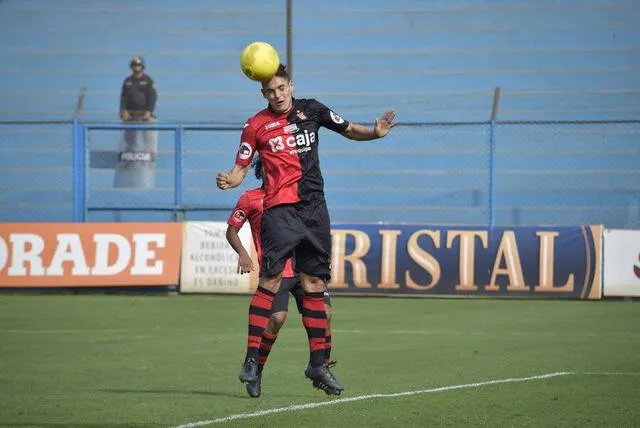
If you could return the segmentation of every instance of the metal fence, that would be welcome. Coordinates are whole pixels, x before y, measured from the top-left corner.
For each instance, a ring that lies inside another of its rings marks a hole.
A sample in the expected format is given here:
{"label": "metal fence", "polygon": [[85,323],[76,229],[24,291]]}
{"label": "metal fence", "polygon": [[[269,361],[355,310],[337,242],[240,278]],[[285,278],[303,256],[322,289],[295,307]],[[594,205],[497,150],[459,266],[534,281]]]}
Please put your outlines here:
{"label": "metal fence", "polygon": [[[321,133],[320,154],[330,212],[334,222],[390,222],[508,226],[600,224],[618,228],[640,228],[640,121],[543,121],[509,122],[495,120],[483,122],[447,123],[401,123],[387,138],[373,142],[351,144],[329,131]],[[215,175],[232,167],[242,126],[174,124],[132,125],[81,122],[75,121],[54,123],[34,122],[0,122],[0,221],[150,221],[225,220],[242,190],[260,185],[254,178],[247,178],[241,189],[223,192],[215,188]],[[145,146],[143,133],[152,136],[154,144]],[[134,141],[125,139],[124,130],[134,135]]]}

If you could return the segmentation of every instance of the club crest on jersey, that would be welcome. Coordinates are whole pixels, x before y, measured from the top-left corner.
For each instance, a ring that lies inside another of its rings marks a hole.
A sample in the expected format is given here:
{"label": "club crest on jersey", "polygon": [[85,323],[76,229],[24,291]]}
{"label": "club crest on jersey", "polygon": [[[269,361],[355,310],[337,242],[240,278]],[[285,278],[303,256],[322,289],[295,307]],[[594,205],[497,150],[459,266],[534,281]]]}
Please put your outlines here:
{"label": "club crest on jersey", "polygon": [[239,149],[238,153],[238,157],[243,160],[249,159],[250,158],[253,151],[253,150],[250,145],[246,142],[242,142]]}
{"label": "club crest on jersey", "polygon": [[233,214],[233,216],[236,220],[243,221],[246,219],[246,213],[242,210],[238,209],[240,210],[236,210]]}
{"label": "club crest on jersey", "polygon": [[298,127],[296,123],[285,126],[283,129],[283,132],[286,133],[292,134],[298,131]]}
{"label": "club crest on jersey", "polygon": [[344,123],[344,119],[343,118],[332,111],[330,109],[329,114],[330,112],[330,116],[333,122],[337,124],[341,124]]}
{"label": "club crest on jersey", "polygon": [[306,120],[307,118],[308,117],[304,114],[305,113],[299,110],[296,110],[296,116],[301,120]]}

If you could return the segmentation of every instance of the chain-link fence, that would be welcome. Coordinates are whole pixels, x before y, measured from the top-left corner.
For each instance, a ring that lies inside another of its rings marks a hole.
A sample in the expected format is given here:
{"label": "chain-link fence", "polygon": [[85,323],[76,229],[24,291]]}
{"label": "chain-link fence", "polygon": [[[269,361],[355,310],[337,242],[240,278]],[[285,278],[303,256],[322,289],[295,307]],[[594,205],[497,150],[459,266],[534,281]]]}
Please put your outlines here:
{"label": "chain-link fence", "polygon": [[[328,131],[322,133],[319,150],[329,205],[333,222],[389,222],[512,226],[599,224],[619,228],[640,228],[640,121],[566,122],[401,123],[386,139],[356,144]],[[240,189],[221,193],[215,186],[216,173],[230,169],[233,164],[241,126],[189,125],[158,125],[153,129],[143,126],[28,122],[0,124],[0,221],[141,221],[224,220],[244,189],[260,186],[250,173]],[[130,143],[125,143],[124,128],[137,135]],[[145,135],[153,137],[153,145],[146,144]]]}
{"label": "chain-link fence", "polygon": [[640,228],[639,202],[640,197],[640,122],[634,121],[612,122],[530,122],[498,123],[495,127],[494,175],[495,179],[494,210],[496,225],[556,225],[603,224],[609,227],[630,228]]}
{"label": "chain-link fence", "polygon": [[45,222],[68,221],[73,220],[73,180],[72,173],[74,140],[73,135],[73,128],[70,121],[62,122],[0,122],[0,222],[25,221]]}

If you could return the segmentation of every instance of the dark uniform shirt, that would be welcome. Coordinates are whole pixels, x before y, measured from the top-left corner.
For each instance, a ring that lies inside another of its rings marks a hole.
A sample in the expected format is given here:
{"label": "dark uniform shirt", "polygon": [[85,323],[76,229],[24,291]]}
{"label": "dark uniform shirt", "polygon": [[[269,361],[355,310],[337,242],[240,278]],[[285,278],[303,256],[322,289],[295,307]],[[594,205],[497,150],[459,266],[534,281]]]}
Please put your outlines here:
{"label": "dark uniform shirt", "polygon": [[134,113],[147,111],[154,112],[157,99],[157,96],[153,80],[148,75],[143,74],[139,79],[132,74],[125,79],[122,86],[121,97],[120,110],[126,110]]}
{"label": "dark uniform shirt", "polygon": [[315,99],[294,99],[291,111],[279,115],[268,108],[261,111],[247,121],[242,134],[240,146],[236,158],[236,164],[243,166],[249,165],[255,152],[259,152],[265,171],[264,183],[266,194],[264,201],[264,209],[283,204],[288,204],[317,199],[324,199],[324,183],[318,158],[319,128],[324,127],[341,134],[350,123]]}

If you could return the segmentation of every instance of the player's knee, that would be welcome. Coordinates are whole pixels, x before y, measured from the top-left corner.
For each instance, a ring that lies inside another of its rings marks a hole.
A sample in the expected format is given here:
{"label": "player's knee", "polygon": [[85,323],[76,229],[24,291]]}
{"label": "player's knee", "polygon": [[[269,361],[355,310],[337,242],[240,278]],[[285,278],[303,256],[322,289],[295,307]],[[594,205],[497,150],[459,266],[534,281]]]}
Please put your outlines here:
{"label": "player's knee", "polygon": [[280,286],[281,280],[281,274],[271,277],[264,277],[260,285],[261,287],[266,289],[274,293],[276,293],[278,290]]}
{"label": "player's knee", "polygon": [[303,275],[303,287],[305,291],[310,292],[324,292],[326,289],[325,281],[319,277],[307,275]]}
{"label": "player's knee", "polygon": [[277,333],[279,330],[284,324],[287,318],[287,312],[285,311],[280,311],[271,314],[269,322],[272,326],[273,333]]}

